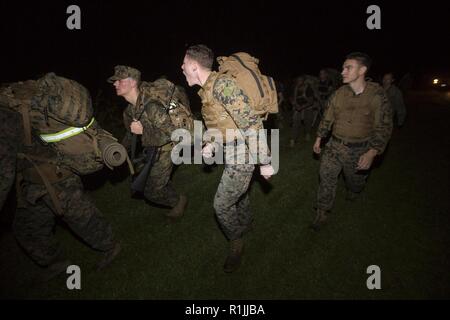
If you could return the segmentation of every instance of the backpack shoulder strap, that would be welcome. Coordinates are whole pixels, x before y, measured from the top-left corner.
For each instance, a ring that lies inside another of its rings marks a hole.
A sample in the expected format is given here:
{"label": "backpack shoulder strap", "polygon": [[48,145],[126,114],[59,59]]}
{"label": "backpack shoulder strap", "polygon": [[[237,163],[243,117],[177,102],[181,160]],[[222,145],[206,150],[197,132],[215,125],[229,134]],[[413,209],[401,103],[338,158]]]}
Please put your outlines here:
{"label": "backpack shoulder strap", "polygon": [[238,55],[234,54],[230,56],[234,58],[243,66],[241,67],[243,67],[248,70],[254,79],[258,87],[259,92],[262,98],[263,96],[264,98],[264,92],[262,88],[262,86],[257,75],[256,74],[251,68],[247,67],[240,57]]}
{"label": "backpack shoulder strap", "polygon": [[29,111],[30,111],[27,105],[23,104],[21,104],[19,108],[19,112],[21,113],[23,121],[24,135],[24,140],[25,138],[24,145],[27,146],[31,146],[32,143],[31,138],[31,124]]}
{"label": "backpack shoulder strap", "polygon": [[42,180],[45,186],[54,205],[56,211],[59,216],[63,216],[63,212],[62,208],[61,203],[58,198],[54,187],[52,185],[47,177],[44,173],[39,167],[33,160],[34,159],[38,160],[38,158],[33,157],[33,156],[22,153],[18,154],[18,156],[19,156],[26,159],[31,163]]}

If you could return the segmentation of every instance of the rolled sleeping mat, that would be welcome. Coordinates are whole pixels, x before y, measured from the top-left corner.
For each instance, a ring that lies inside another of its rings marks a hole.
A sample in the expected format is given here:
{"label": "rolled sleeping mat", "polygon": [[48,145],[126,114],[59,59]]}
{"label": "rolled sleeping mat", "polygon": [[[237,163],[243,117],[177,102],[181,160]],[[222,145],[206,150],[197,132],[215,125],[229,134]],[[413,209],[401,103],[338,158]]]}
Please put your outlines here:
{"label": "rolled sleeping mat", "polygon": [[123,164],[127,159],[127,152],[124,146],[113,139],[104,136],[99,139],[99,149],[100,149],[103,161],[108,168],[113,169],[113,167],[117,167]]}

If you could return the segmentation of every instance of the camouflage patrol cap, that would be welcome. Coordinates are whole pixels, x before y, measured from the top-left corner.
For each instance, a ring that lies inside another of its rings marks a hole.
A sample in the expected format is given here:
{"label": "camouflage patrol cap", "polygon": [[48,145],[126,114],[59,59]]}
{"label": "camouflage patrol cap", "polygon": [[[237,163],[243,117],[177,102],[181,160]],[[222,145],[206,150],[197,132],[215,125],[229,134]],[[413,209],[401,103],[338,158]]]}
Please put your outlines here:
{"label": "camouflage patrol cap", "polygon": [[127,66],[122,65],[118,65],[114,68],[115,72],[114,75],[108,78],[107,80],[109,83],[113,83],[117,80],[125,79],[129,77],[134,79],[138,81],[140,81],[140,77],[141,75],[140,71],[134,68]]}

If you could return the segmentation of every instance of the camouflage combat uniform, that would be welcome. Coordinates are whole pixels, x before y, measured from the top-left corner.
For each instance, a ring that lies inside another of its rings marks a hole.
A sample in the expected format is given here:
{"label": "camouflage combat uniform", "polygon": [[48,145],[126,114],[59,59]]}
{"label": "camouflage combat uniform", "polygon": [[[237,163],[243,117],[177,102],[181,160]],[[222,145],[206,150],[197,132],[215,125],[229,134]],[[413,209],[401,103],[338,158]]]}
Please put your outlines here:
{"label": "camouflage combat uniform", "polygon": [[367,82],[367,86],[361,94],[355,95],[350,86],[346,85],[337,90],[330,98],[317,133],[318,137],[325,138],[331,130],[332,136],[326,146],[320,162],[320,182],[317,201],[317,208],[321,210],[331,210],[334,201],[339,173],[343,171],[347,187],[353,193],[361,193],[370,170],[363,170],[359,171],[356,169],[359,157],[370,149],[374,149],[380,154],[384,151],[392,131],[392,111],[388,100],[382,88],[377,83]]}
{"label": "camouflage combat uniform", "polygon": [[391,84],[385,91],[391,105],[397,125],[402,126],[406,117],[406,109],[403,98],[403,94],[397,86],[393,84]]}
{"label": "camouflage combat uniform", "polygon": [[[54,237],[53,231],[58,213],[45,185],[27,176],[27,172],[32,167],[27,160],[23,159],[18,162],[18,171],[23,177],[18,194],[18,206],[13,225],[16,238],[20,244],[37,264],[47,266],[59,259],[61,255],[61,250]],[[62,210],[61,218],[73,232],[94,249],[104,252],[111,250],[115,244],[111,226],[96,207],[91,199],[85,194],[80,177],[72,172],[60,180],[52,183]],[[36,150],[40,150],[39,155],[48,154],[48,150],[42,150],[43,146],[38,146],[39,142],[34,141],[33,151],[28,148],[24,148],[26,154],[34,154]]]}
{"label": "camouflage combat uniform", "polygon": [[145,189],[144,194],[147,199],[155,203],[173,208],[177,205],[180,197],[171,184],[170,179],[173,167],[171,159],[171,153],[173,146],[171,139],[171,134],[176,128],[173,124],[165,108],[161,102],[151,97],[148,97],[146,93],[141,91],[135,106],[130,103],[123,113],[125,126],[127,129],[127,138],[125,144],[129,144],[131,140],[132,134],[130,128],[133,119],[137,119],[142,123],[143,129],[143,135],[137,137],[144,148],[150,146],[159,147],[159,155],[150,172]]}
{"label": "camouflage combat uniform", "polygon": [[320,100],[325,101],[327,100],[333,91],[333,84],[331,80],[327,79],[325,80],[319,80],[318,86],[319,96]]}
{"label": "camouflage combat uniform", "polygon": [[[27,125],[19,121],[20,131],[15,142],[19,150],[13,148],[8,151],[10,156],[17,155],[17,161],[15,166],[17,183],[17,211],[14,218],[13,227],[14,234],[19,243],[35,262],[42,266],[48,266],[49,276],[66,270],[62,267],[69,262],[63,258],[60,249],[54,238],[53,231],[56,221],[56,215],[61,218],[73,232],[93,248],[105,253],[105,257],[97,267],[101,268],[110,263],[121,248],[114,240],[110,224],[105,220],[93,203],[84,192],[80,177],[63,164],[64,154],[57,154],[54,148],[44,143],[35,133],[34,122],[40,115],[36,111],[28,124],[33,128],[30,141],[24,138]],[[32,110],[39,110],[37,102],[34,98],[29,97],[22,100],[14,100],[13,106],[17,107],[16,102],[22,102],[18,105],[25,106],[29,103],[33,103]]]}
{"label": "camouflage combat uniform", "polygon": [[328,98],[330,97],[334,90],[333,82],[329,79],[323,81],[321,80],[319,81],[318,86],[318,90],[321,109],[323,109],[326,105]]}
{"label": "camouflage combat uniform", "polygon": [[[214,207],[218,221],[227,239],[231,240],[240,239],[248,229],[252,221],[248,191],[255,166],[254,164],[234,164],[227,160],[226,147],[225,150],[225,168],[215,195],[214,202]],[[209,122],[205,121],[208,129],[216,128],[222,131],[229,129],[234,129],[237,127],[244,132],[249,129],[259,130],[263,128],[262,121],[259,116],[255,114],[249,104],[249,99],[245,93],[238,87],[234,79],[225,75],[219,75],[215,72],[212,72],[198,93],[202,99],[203,107],[202,111],[204,118],[208,118],[205,112],[207,91],[211,91],[215,101],[214,107],[219,114],[220,112],[220,118],[231,117],[230,122],[230,127],[224,128],[220,124],[216,127],[207,126]],[[245,155],[237,155],[249,157],[249,150],[245,147]],[[267,161],[265,158],[260,161]],[[235,142],[227,142],[232,144]]]}
{"label": "camouflage combat uniform", "polygon": [[1,210],[12,186],[15,180],[16,170],[16,164],[17,154],[20,150],[20,146],[23,140],[22,133],[22,128],[21,115],[18,113],[6,108],[0,106],[0,168],[1,172],[0,187],[0,210]]}
{"label": "camouflage combat uniform", "polygon": [[294,98],[295,104],[293,110],[293,128],[291,141],[296,141],[299,137],[301,132],[302,124],[302,120],[304,125],[304,129],[307,139],[310,137],[311,132],[315,117],[316,117],[319,109],[319,102],[317,98],[313,89],[309,83],[305,82],[302,84],[298,84],[294,92]]}

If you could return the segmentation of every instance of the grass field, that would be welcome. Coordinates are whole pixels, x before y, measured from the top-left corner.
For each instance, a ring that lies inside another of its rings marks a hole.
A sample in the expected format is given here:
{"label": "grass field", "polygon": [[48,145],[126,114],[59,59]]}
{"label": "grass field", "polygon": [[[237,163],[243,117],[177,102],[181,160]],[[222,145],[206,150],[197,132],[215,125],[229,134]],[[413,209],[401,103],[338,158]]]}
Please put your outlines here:
{"label": "grass field", "polygon": [[[247,236],[244,260],[240,269],[235,274],[224,274],[222,267],[228,246],[215,220],[212,203],[222,170],[221,165],[205,171],[202,165],[183,165],[176,170],[173,181],[178,190],[187,194],[190,201],[188,209],[182,220],[175,224],[167,225],[163,216],[166,209],[154,207],[139,199],[131,199],[125,170],[88,177],[89,191],[99,209],[106,215],[123,247],[123,251],[114,263],[101,273],[94,270],[100,256],[77,239],[62,226],[57,227],[56,234],[71,261],[82,268],[82,290],[67,290],[65,274],[45,285],[30,286],[31,279],[40,271],[17,245],[9,229],[10,213],[3,211],[2,234],[0,240],[0,298],[55,299],[413,299],[450,298],[450,239],[449,172],[450,150],[449,135],[450,97],[416,93],[408,96],[409,115],[405,127],[395,130],[386,154],[370,175],[367,187],[361,198],[352,203],[346,202],[344,186],[341,180],[330,223],[317,234],[307,228],[314,216],[313,207],[318,184],[318,161],[312,157],[312,142],[301,141],[295,149],[288,148],[289,128],[281,129],[280,170],[268,185],[256,179],[251,188],[251,205],[255,218],[254,230]],[[381,290],[368,290],[366,268],[377,264],[381,269]]]}

